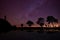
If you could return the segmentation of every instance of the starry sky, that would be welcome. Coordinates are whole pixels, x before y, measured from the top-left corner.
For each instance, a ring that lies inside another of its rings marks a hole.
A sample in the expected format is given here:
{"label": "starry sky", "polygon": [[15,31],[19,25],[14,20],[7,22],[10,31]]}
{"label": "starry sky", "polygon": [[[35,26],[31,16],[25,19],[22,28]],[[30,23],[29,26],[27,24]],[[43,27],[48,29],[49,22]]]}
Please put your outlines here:
{"label": "starry sky", "polygon": [[17,25],[17,26],[21,24],[22,23],[26,23],[27,21],[28,20],[32,20],[30,21],[36,22],[36,20],[40,17],[42,17],[46,19],[47,16],[53,16],[57,18],[59,21],[60,19],[60,0],[0,0],[0,18],[2,18],[6,15],[7,16],[7,20],[13,25]]}

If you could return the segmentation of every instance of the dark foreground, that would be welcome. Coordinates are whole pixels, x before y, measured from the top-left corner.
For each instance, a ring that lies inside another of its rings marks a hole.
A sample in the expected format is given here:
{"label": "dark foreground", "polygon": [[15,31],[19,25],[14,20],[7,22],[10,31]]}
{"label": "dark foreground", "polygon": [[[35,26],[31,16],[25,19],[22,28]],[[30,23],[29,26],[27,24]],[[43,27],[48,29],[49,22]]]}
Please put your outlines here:
{"label": "dark foreground", "polygon": [[48,33],[44,32],[44,33],[32,32],[21,31],[17,30],[19,31],[13,31],[6,33],[4,33],[0,34],[0,40],[60,40],[60,32],[52,33]]}

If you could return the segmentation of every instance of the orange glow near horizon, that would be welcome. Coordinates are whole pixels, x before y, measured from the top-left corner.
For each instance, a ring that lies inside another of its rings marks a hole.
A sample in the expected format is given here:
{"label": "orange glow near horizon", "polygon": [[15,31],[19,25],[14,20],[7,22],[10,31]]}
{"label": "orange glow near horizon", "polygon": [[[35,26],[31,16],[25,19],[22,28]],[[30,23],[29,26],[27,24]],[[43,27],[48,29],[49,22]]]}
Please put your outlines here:
{"label": "orange glow near horizon", "polygon": [[[51,24],[49,24],[49,26],[48,25],[47,23],[47,26],[43,25],[43,27],[53,27],[59,27],[59,24],[54,24],[54,26]],[[40,25],[36,24],[35,24],[30,27],[41,27]],[[29,27],[27,24],[24,24],[23,28],[24,27]],[[20,27],[20,25],[17,25],[17,27]]]}

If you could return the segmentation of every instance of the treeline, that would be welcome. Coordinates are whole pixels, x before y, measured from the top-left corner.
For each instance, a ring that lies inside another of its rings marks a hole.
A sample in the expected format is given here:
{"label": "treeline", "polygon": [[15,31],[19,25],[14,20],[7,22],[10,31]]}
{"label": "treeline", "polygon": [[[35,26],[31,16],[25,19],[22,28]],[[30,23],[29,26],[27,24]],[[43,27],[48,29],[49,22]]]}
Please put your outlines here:
{"label": "treeline", "polygon": [[[21,31],[24,30],[24,27],[23,26],[24,26],[24,24],[21,24],[20,28],[17,28],[16,26],[13,26],[6,20],[6,16],[4,16],[4,19],[0,18],[0,33],[4,32],[5,33],[13,30],[21,30]],[[37,29],[39,29],[40,31],[43,31],[45,29],[43,27],[44,24],[46,27],[48,26],[49,27],[50,25],[49,24],[52,24],[53,25],[53,27],[56,27],[56,26],[54,26],[54,23],[58,24],[58,19],[55,18],[55,17],[52,16],[49,16],[46,18],[46,21],[48,24],[45,24],[45,19],[41,17],[40,18],[39,17],[36,23],[42,27],[38,28]],[[31,31],[32,28],[31,27],[34,24],[32,21],[29,20],[26,23],[29,26],[29,28],[25,28],[27,30],[27,29]],[[31,28],[31,29],[30,28]],[[35,29],[36,29],[36,28]]]}

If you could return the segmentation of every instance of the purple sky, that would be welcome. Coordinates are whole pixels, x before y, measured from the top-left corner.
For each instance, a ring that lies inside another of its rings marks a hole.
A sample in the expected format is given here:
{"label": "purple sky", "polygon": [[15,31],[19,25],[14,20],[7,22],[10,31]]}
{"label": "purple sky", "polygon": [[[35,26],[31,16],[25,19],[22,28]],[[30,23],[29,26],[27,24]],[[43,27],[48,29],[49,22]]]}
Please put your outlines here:
{"label": "purple sky", "polygon": [[36,22],[36,20],[40,17],[46,18],[47,16],[51,16],[50,15],[55,17],[60,20],[60,0],[0,0],[0,17],[3,17],[5,14],[7,17],[7,19],[11,24],[16,25],[20,25],[20,23],[24,23],[28,20],[30,20],[34,22]]}

